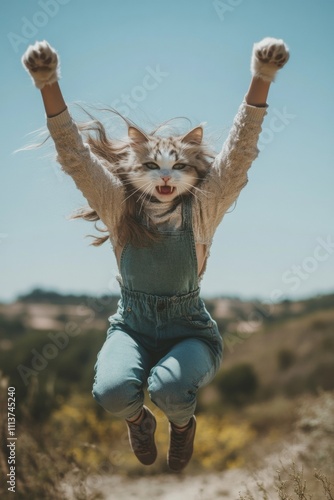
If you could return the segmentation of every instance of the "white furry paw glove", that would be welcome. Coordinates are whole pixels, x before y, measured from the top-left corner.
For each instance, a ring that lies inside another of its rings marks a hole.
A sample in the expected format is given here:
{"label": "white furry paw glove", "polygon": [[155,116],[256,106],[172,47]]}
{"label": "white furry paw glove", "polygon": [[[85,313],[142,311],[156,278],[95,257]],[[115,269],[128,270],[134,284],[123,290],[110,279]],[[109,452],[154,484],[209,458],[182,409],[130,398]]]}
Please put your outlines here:
{"label": "white furry paw glove", "polygon": [[33,45],[30,45],[24,54],[21,60],[25,68],[29,73],[35,85],[38,89],[42,89],[45,85],[54,83],[60,79],[60,72],[59,59],[57,53],[45,40],[41,42],[37,42]]}
{"label": "white furry paw glove", "polygon": [[275,80],[275,76],[278,70],[286,64],[290,56],[288,47],[283,40],[268,37],[255,44],[254,43],[251,61],[251,72],[253,76],[268,82],[272,82]]}

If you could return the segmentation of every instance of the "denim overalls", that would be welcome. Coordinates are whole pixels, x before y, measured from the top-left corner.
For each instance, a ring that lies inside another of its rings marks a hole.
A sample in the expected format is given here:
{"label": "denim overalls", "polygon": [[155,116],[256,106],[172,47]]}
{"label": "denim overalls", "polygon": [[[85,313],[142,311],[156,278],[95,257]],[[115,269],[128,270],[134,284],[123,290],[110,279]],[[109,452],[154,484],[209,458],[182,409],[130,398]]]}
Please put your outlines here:
{"label": "denim overalls", "polygon": [[121,294],[117,312],[109,318],[110,325],[105,343],[98,355],[93,392],[95,399],[108,411],[117,417],[130,418],[139,411],[143,402],[146,383],[151,400],[167,415],[170,421],[178,425],[185,425],[194,413],[198,388],[208,383],[214,376],[219,368],[222,356],[222,340],[216,324],[207,311],[199,293],[196,250],[192,226],[191,198],[187,198],[182,204],[182,226],[180,230],[168,231],[159,231],[160,239],[148,247],[136,248],[129,244],[124,247],[120,263],[120,273],[122,277]]}

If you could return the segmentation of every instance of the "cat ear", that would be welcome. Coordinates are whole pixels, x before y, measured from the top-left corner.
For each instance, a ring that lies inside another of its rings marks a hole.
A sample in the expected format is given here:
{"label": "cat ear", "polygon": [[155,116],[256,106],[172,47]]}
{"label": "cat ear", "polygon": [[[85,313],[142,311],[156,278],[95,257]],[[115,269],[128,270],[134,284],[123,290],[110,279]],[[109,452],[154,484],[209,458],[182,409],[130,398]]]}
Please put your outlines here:
{"label": "cat ear", "polygon": [[134,142],[138,144],[145,142],[148,140],[147,136],[143,134],[140,130],[135,127],[131,126],[129,126],[128,131],[128,137]]}
{"label": "cat ear", "polygon": [[203,127],[199,126],[193,129],[181,138],[181,141],[184,142],[190,143],[201,144],[203,137]]}

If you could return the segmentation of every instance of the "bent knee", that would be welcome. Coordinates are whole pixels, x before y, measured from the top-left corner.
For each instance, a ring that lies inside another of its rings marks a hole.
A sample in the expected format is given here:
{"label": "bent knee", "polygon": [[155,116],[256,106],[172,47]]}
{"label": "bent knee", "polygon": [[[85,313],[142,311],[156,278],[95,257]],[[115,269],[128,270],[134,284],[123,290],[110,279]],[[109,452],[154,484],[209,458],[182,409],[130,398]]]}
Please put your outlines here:
{"label": "bent knee", "polygon": [[159,372],[160,370],[158,369],[153,372],[148,381],[148,390],[151,400],[159,406],[180,405],[188,404],[196,398],[197,388],[196,386],[181,379],[175,379],[168,377],[164,379]]}
{"label": "bent knee", "polygon": [[103,383],[96,381],[93,386],[92,394],[94,398],[103,408],[114,416],[127,418],[131,413],[132,408],[135,406],[140,398],[140,392],[134,384],[125,383],[117,385],[114,385]]}

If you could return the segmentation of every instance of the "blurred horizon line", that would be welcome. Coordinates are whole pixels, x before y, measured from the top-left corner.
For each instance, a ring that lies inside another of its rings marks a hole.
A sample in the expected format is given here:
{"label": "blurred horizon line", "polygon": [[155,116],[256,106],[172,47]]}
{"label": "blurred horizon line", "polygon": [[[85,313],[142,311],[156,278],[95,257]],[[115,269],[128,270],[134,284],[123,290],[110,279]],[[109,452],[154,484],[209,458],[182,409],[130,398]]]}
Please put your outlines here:
{"label": "blurred horizon line", "polygon": [[[80,297],[87,298],[120,297],[120,293],[113,293],[115,292],[95,294],[85,291],[61,291],[56,288],[32,287],[29,291],[16,293],[13,297],[9,298],[0,297],[0,304],[3,305],[14,303],[32,296],[40,297],[48,295],[65,298],[67,297],[80,298]],[[294,302],[305,301],[328,296],[334,295],[334,286],[332,290],[325,290],[298,296],[291,296],[285,295],[276,300],[269,300],[259,296],[244,296],[240,294],[217,293],[213,294],[202,293],[201,296],[204,300],[215,300],[220,299],[237,300],[243,302],[256,302],[277,304],[287,302]]]}

